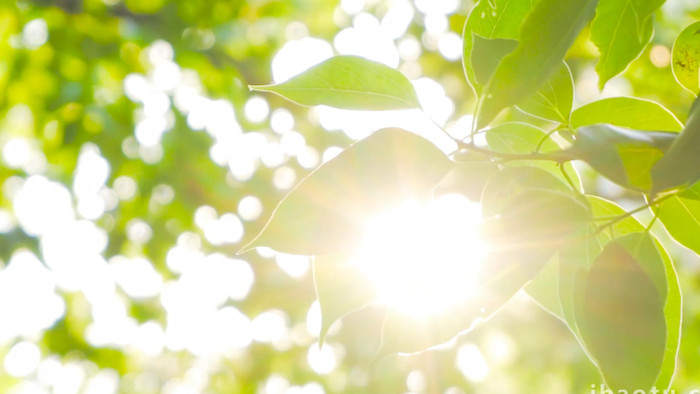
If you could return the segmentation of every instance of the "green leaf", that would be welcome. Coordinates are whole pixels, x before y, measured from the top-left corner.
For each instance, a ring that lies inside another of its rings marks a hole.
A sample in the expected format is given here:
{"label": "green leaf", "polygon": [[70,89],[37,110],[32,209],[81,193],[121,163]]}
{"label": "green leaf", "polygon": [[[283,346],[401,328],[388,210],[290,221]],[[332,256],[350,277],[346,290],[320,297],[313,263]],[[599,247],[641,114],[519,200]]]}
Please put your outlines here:
{"label": "green leaf", "polygon": [[[490,52],[488,47],[475,48],[475,36],[487,39],[504,39],[517,40],[520,35],[520,25],[532,8],[533,0],[481,0],[472,7],[466,22],[463,33],[463,65],[467,81],[478,95],[486,82],[478,82],[482,80],[487,81],[488,77],[477,80],[475,69],[480,67],[473,62],[480,62],[483,57],[500,61],[498,56]],[[496,54],[505,55],[505,50],[500,50]],[[503,42],[501,46],[509,45]]]}
{"label": "green leaf", "polygon": [[700,54],[700,21],[693,23],[685,28],[677,37],[674,43],[672,51],[672,71],[675,78],[680,85],[694,94],[697,95],[700,89],[699,84]]}
{"label": "green leaf", "polygon": [[[681,294],[676,271],[668,255],[656,239],[643,234],[645,227],[632,215],[617,222],[585,243],[575,245],[560,252],[558,259],[553,259],[526,288],[527,293],[543,308],[567,323],[573,333],[591,357],[590,351],[582,339],[576,319],[576,283],[582,281],[579,277],[584,278],[605,245],[620,237],[617,242],[634,256],[638,256],[642,268],[652,280],[659,293],[665,298],[664,315],[667,329],[665,349],[660,373],[655,383],[656,389],[663,390],[668,388],[675,371],[676,358],[680,341],[681,307]],[[595,219],[609,219],[626,213],[624,209],[612,202],[596,196],[587,196]]]}
{"label": "green leaf", "polygon": [[648,248],[630,250],[630,243],[648,242],[638,237],[649,237],[643,233],[626,236],[632,237],[610,243],[596,259],[590,270],[580,283],[576,314],[580,333],[588,349],[595,360],[608,386],[615,390],[647,390],[653,387],[661,371],[666,351],[667,331],[664,309],[666,304],[665,297],[657,286],[658,280],[652,279],[645,268],[653,267],[663,270],[663,260],[656,249],[652,254]]}
{"label": "green leaf", "polygon": [[491,39],[482,37],[477,34],[473,34],[473,45],[471,57],[471,61],[473,68],[474,76],[478,84],[485,85],[490,78],[503,57],[515,50],[517,44],[517,40],[496,38]]}
{"label": "green leaf", "polygon": [[377,299],[376,291],[368,278],[362,271],[359,265],[354,262],[349,256],[343,255],[314,256],[313,267],[314,282],[318,300],[321,308],[322,324],[319,338],[322,344],[331,325],[338,319],[373,302]]}
{"label": "green leaf", "polygon": [[482,212],[484,217],[499,215],[511,201],[524,191],[533,188],[554,190],[566,192],[570,190],[562,181],[550,173],[538,167],[528,166],[514,166],[508,167],[497,173],[487,182],[484,188],[482,198]]}
{"label": "green leaf", "polygon": [[667,109],[660,104],[650,100],[631,97],[614,97],[603,99],[586,104],[573,111],[571,118],[571,123],[574,128],[601,123],[605,123],[617,126],[641,130],[666,131],[678,132],[683,129],[683,124]]}
{"label": "green leaf", "polygon": [[532,96],[517,105],[517,108],[526,113],[536,117],[561,123],[568,126],[571,112],[574,94],[574,84],[572,74],[566,62],[562,62],[561,66],[543,86]]}
{"label": "green leaf", "polygon": [[[592,265],[595,258],[602,250],[602,246],[612,240],[614,235],[618,236],[634,232],[640,232],[644,230],[644,226],[640,223],[632,215],[611,225],[607,232],[603,232],[592,238],[560,251],[557,258],[549,263],[549,269],[544,269],[527,287],[528,294],[540,305],[544,307],[567,324],[574,335],[581,341],[575,317],[575,285],[577,276],[587,271]],[[625,210],[612,202],[596,196],[586,196],[593,215],[596,220],[604,218],[608,219],[625,214]],[[556,272],[557,276],[553,277],[552,272]],[[590,228],[590,234],[596,229]]]}
{"label": "green leaf", "polygon": [[577,133],[577,139],[569,151],[573,156],[586,162],[607,178],[623,186],[644,191],[650,190],[652,185],[652,177],[649,170],[660,160],[664,153],[677,138],[679,134],[666,132],[650,132],[631,130],[603,124],[580,127]]}
{"label": "green leaf", "polygon": [[[509,122],[498,125],[487,130],[485,134],[487,143],[492,150],[504,153],[529,154],[535,152],[554,152],[561,151],[562,148],[542,130],[536,127],[526,123],[516,122]],[[549,161],[528,161],[524,160],[522,161],[508,163],[508,165],[521,165],[525,164],[540,167],[550,172],[558,177],[562,176],[561,169],[557,163]],[[575,186],[580,189],[580,182],[577,172],[570,163],[565,163],[564,167],[571,178]]]}
{"label": "green leaf", "polygon": [[559,294],[559,265],[558,256],[554,256],[543,268],[533,280],[525,286],[524,290],[539,306],[559,319],[566,322],[564,313]]}
{"label": "green leaf", "polygon": [[503,59],[485,88],[483,98],[477,113],[477,127],[481,129],[495,118],[502,109],[518,103],[535,93],[556,72],[570,47],[580,32],[593,16],[597,0],[540,0],[524,20],[517,49]]}
{"label": "green leaf", "polygon": [[[598,240],[602,239],[607,242],[615,238],[615,237],[637,232],[643,232],[646,227],[633,216],[628,216],[623,219],[618,221],[611,226],[607,232],[598,233]],[[591,195],[587,197],[594,215],[595,219],[608,219],[626,214],[626,210],[613,202],[600,197]],[[609,232],[611,234],[606,236]]]}
{"label": "green leaf", "polygon": [[399,129],[384,129],[376,132],[369,137],[353,145],[303,179],[279,204],[261,233],[245,247],[243,251],[260,246],[267,246],[282,252],[306,255],[318,255],[338,253],[355,247],[360,243],[367,220],[382,211],[406,199],[416,199],[429,196],[431,190],[453,166],[452,162],[430,142],[415,134]]}
{"label": "green leaf", "polygon": [[251,90],[272,92],[298,104],[311,106],[318,105],[325,105],[345,109],[380,110],[388,110],[414,108],[420,107],[415,91],[410,81],[401,73],[383,64],[355,56],[335,56],[320,64],[315,66],[283,83],[274,85],[250,86]]}
{"label": "green leaf", "polygon": [[666,0],[624,0],[622,1],[600,1],[596,11],[596,15],[591,26],[591,41],[599,48],[600,56],[596,69],[599,76],[599,88],[602,89],[607,81],[624,70],[631,62],[639,56],[652,37],[653,31],[653,14]]}
{"label": "green leaf", "polygon": [[682,296],[678,276],[674,266],[668,254],[660,243],[655,240],[657,249],[662,257],[665,268],[665,274],[667,281],[667,294],[664,312],[667,330],[665,351],[662,365],[660,373],[655,383],[655,387],[660,390],[665,390],[669,388],[675,373],[677,356],[680,348],[680,341],[682,321]]}
{"label": "green leaf", "polygon": [[530,188],[516,194],[506,206],[484,230],[485,236],[492,248],[527,250],[533,248],[540,250],[556,249],[576,236],[582,235],[582,229],[592,222],[591,209],[564,192],[548,189]]}
{"label": "green leaf", "polygon": [[672,237],[682,245],[700,254],[700,220],[700,185],[694,185],[693,187],[686,190],[679,194],[672,196],[661,203],[658,210],[658,217],[662,222]]}
{"label": "green leaf", "polygon": [[700,177],[700,155],[697,154],[700,149],[700,101],[696,100],[692,107],[690,115],[683,130],[664,155],[654,166],[651,170],[651,174],[653,181],[653,187],[652,194],[681,186],[687,186],[696,182]]}

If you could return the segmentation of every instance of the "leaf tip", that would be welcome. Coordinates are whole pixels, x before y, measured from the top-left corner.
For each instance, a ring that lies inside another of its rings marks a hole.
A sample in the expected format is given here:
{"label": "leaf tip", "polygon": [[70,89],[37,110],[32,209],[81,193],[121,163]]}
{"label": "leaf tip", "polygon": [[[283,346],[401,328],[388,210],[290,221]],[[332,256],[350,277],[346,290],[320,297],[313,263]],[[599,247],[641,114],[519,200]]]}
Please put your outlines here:
{"label": "leaf tip", "polygon": [[248,85],[248,89],[251,91],[256,91],[261,92],[272,91],[271,87],[276,86],[272,84],[268,84],[266,85]]}
{"label": "leaf tip", "polygon": [[261,246],[261,245],[257,244],[260,237],[260,235],[259,235],[239,249],[235,254],[237,256],[247,253],[254,249]]}

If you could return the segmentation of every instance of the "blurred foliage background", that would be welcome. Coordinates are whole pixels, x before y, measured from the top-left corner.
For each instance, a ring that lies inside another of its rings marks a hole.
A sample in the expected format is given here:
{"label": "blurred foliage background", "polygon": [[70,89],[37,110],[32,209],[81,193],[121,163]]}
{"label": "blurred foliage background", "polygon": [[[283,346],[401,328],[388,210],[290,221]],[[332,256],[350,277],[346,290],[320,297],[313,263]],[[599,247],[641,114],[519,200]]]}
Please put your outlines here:
{"label": "blurred foliage background", "polygon": [[[354,141],[383,126],[434,127],[402,114],[297,107],[279,98],[250,93],[246,85],[279,82],[336,53],[361,55],[398,68],[413,80],[427,113],[457,136],[468,132],[474,99],[461,71],[461,29],[473,2],[453,0],[211,0],[21,0],[0,3],[0,391],[16,393],[405,393],[552,393],[589,392],[601,380],[564,325],[521,296],[485,326],[439,350],[371,363],[377,344],[370,339],[381,322],[372,308],[352,315],[333,328],[327,345],[319,349],[320,310],[315,300],[309,259],[265,250],[237,256],[238,248],[260,230],[277,203],[301,177]],[[684,120],[693,97],[674,82],[668,63],[675,34],[700,15],[696,1],[669,0],[656,19],[656,35],[644,54],[600,93],[594,71],[595,47],[583,37],[569,53],[579,105],[600,97],[629,94],[660,101]],[[700,285],[697,262],[678,247],[679,267],[685,301],[684,333],[675,388],[700,388]],[[587,189],[635,206],[620,189],[581,167]],[[512,111],[510,119],[526,116]]]}

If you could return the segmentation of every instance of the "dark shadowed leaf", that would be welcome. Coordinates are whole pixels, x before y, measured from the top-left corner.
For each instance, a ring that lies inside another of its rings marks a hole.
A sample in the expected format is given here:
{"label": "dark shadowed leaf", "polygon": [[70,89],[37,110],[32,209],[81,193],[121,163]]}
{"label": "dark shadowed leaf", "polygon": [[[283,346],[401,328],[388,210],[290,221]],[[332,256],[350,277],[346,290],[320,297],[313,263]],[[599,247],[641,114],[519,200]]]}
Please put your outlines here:
{"label": "dark shadowed leaf", "polygon": [[367,220],[383,210],[407,199],[419,199],[428,196],[430,191],[453,166],[452,162],[430,142],[415,134],[399,129],[384,129],[376,132],[369,137],[353,145],[303,179],[278,205],[268,223],[258,236],[245,247],[243,251],[260,246],[267,246],[280,251],[297,254],[314,255],[337,253],[351,249],[359,244]]}
{"label": "dark shadowed leaf", "polygon": [[661,158],[664,153],[677,138],[679,134],[668,132],[649,132],[621,128],[604,124],[599,124],[579,128],[576,141],[569,151],[573,156],[586,162],[603,175],[615,182],[623,186],[645,191],[651,189],[652,181],[650,170]]}
{"label": "dark shadowed leaf", "polygon": [[[607,233],[601,233],[595,238],[578,243],[561,251],[557,255],[526,288],[527,293],[541,306],[565,322],[577,338],[581,338],[576,323],[574,303],[575,298],[574,287],[577,275],[588,270],[594,259],[601,252],[601,244],[609,242],[610,238]],[[614,203],[595,196],[587,196],[594,219],[611,218],[626,212]],[[619,236],[627,233],[643,231],[644,227],[635,218],[631,216],[614,224],[611,230]],[[590,234],[595,230],[591,227]]]}
{"label": "dark shadowed leaf", "polygon": [[651,175],[653,180],[653,192],[659,192],[678,187],[691,185],[700,179],[700,141],[700,101],[696,100],[692,107],[690,115],[683,130],[664,155],[654,166],[651,171]]}
{"label": "dark shadowed leaf", "polygon": [[272,85],[251,86],[252,90],[272,92],[301,105],[326,105],[344,109],[389,110],[420,107],[414,88],[408,79],[398,71],[380,63],[354,56],[335,56],[320,64],[315,66],[283,83]]}
{"label": "dark shadowed leaf", "polygon": [[[666,346],[667,331],[664,313],[665,295],[660,293],[657,283],[643,267],[650,265],[663,269],[663,261],[657,250],[655,254],[634,253],[626,240],[609,243],[597,258],[585,278],[581,278],[576,314],[580,333],[589,351],[596,361],[608,385],[615,390],[649,390],[655,383],[662,367]],[[631,234],[632,242],[638,242],[647,234]]]}
{"label": "dark shadowed leaf", "polygon": [[599,100],[586,104],[573,111],[571,118],[571,123],[574,128],[601,123],[605,123],[617,126],[641,130],[666,131],[681,131],[684,125],[667,109],[660,104],[653,101],[632,97],[613,97]]}
{"label": "dark shadowed leaf", "polygon": [[[635,218],[630,216],[617,222],[606,231],[597,235],[597,244],[604,245],[612,241],[617,237],[621,237],[620,242],[633,256],[637,256],[643,267],[654,281],[661,294],[666,294],[665,299],[664,312],[667,330],[665,350],[661,371],[655,384],[657,389],[662,390],[668,388],[675,371],[677,355],[680,343],[681,309],[681,294],[676,271],[671,260],[661,244],[654,238],[643,234],[645,227]],[[625,214],[625,210],[612,202],[598,197],[588,196],[592,209],[596,218],[609,218]],[[561,288],[562,300],[566,297],[565,293],[571,293],[571,288]],[[661,256],[663,267],[659,267],[659,259],[656,258],[657,254]],[[649,241],[653,240],[653,244]]]}
{"label": "dark shadowed leaf", "polygon": [[495,118],[502,109],[520,102],[535,93],[556,72],[570,47],[580,32],[593,16],[597,0],[539,0],[524,21],[516,50],[503,59],[484,90],[483,99],[479,107],[477,117],[477,127],[481,129]]}
{"label": "dark shadowed leaf", "polygon": [[624,1],[600,1],[596,10],[596,15],[591,26],[591,40],[598,48],[600,52],[600,57],[596,66],[596,70],[599,76],[599,86],[601,90],[609,79],[623,71],[629,63],[638,57],[651,38],[653,31],[653,14],[666,0],[626,0]]}

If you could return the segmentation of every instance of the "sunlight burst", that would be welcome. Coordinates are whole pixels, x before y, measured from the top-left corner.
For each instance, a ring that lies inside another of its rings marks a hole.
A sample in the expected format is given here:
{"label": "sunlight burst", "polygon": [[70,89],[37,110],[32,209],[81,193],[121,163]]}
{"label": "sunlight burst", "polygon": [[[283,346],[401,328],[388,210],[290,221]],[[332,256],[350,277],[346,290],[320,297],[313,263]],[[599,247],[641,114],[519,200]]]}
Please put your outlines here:
{"label": "sunlight burst", "polygon": [[428,317],[444,311],[458,302],[474,295],[476,291],[476,275],[488,249],[479,235],[479,228],[482,223],[480,205],[459,194],[448,194],[424,204],[413,201],[403,204],[374,218],[367,226],[366,234],[356,260],[364,272],[373,283],[381,302],[411,317]]}

